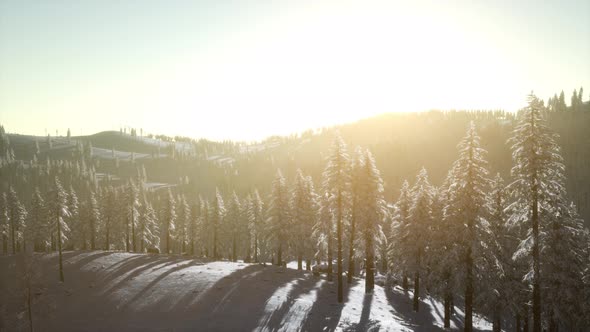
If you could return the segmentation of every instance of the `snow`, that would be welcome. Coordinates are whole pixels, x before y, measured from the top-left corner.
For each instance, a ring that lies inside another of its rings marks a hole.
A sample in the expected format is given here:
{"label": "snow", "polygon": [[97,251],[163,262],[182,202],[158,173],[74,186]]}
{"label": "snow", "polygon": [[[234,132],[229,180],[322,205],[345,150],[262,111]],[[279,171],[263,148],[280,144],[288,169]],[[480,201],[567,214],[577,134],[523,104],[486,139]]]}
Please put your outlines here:
{"label": "snow", "polygon": [[[437,331],[442,330],[442,304],[430,298],[423,299],[420,313],[411,312],[411,294],[397,287],[388,290],[377,285],[372,295],[364,295],[364,280],[355,278],[351,285],[345,284],[345,303],[336,303],[336,283],[325,280],[325,276],[315,276],[308,272],[273,266],[221,261],[213,262],[191,257],[94,251],[64,252],[65,283],[58,283],[57,254],[39,255],[41,273],[46,290],[42,290],[40,296],[51,299],[55,309],[42,308],[40,304],[33,308],[33,315],[36,326],[43,326],[44,331],[256,331]],[[8,287],[0,290],[3,299],[8,298],[8,317],[17,317],[10,311],[21,312],[24,307],[15,294],[4,291],[14,288],[15,279],[14,256],[0,256],[0,265],[9,269],[0,269],[0,282]],[[492,330],[488,322],[475,318],[475,330]],[[453,330],[460,328],[461,320],[459,315],[452,318]],[[9,320],[7,327],[15,323]]]}

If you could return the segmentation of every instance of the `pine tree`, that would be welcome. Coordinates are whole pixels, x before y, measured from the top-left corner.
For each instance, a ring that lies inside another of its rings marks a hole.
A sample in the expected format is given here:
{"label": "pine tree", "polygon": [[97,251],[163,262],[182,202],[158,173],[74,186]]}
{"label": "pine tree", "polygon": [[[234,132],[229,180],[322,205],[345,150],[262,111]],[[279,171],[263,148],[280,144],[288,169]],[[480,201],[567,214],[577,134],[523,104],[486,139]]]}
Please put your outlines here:
{"label": "pine tree", "polygon": [[222,258],[219,254],[219,241],[221,226],[224,220],[226,212],[223,199],[220,193],[218,188],[216,188],[216,192],[214,198],[210,207],[211,209],[211,213],[210,226],[212,230],[212,248],[213,258],[216,259]]}
{"label": "pine tree", "polygon": [[521,243],[516,256],[526,256],[531,262],[532,269],[524,278],[533,285],[533,332],[541,332],[542,297],[541,290],[541,265],[540,236],[542,224],[541,215],[552,206],[548,198],[557,197],[563,195],[564,169],[558,146],[555,141],[557,136],[549,128],[542,117],[544,109],[539,99],[531,93],[528,98],[528,106],[519,112],[517,124],[509,141],[512,150],[513,166],[511,173],[514,179],[510,186],[516,200],[510,205],[512,214],[510,219],[511,223],[524,223],[527,236]]}
{"label": "pine tree", "polygon": [[88,221],[87,225],[88,229],[86,233],[87,233],[89,237],[90,247],[91,250],[96,250],[97,248],[96,242],[97,238],[98,232],[102,218],[101,216],[98,202],[96,198],[96,194],[91,190],[88,200]]}
{"label": "pine tree", "polygon": [[34,251],[45,251],[49,244],[49,239],[47,236],[49,232],[48,215],[47,217],[45,202],[40,192],[38,187],[35,187],[31,201],[31,205],[27,227],[29,235],[28,237],[31,239]]}
{"label": "pine tree", "polygon": [[[82,229],[82,222],[80,216],[79,210],[80,206],[77,193],[71,185],[67,194],[67,207],[70,214],[64,219],[68,225],[69,229],[75,230],[78,234],[78,230]],[[83,250],[87,250],[86,242],[84,242]],[[72,242],[76,240],[71,238]],[[69,245],[73,247],[73,243]]]}
{"label": "pine tree", "polygon": [[272,185],[272,191],[268,209],[268,217],[267,222],[269,239],[277,251],[277,265],[282,266],[283,262],[282,259],[283,253],[287,248],[284,247],[290,233],[289,224],[289,217],[288,190],[286,182],[279,168]]}
{"label": "pine tree", "polygon": [[335,229],[334,216],[330,207],[330,195],[326,192],[321,192],[318,198],[319,206],[319,216],[313,230],[313,236],[317,241],[317,245],[318,249],[316,255],[318,261],[325,257],[327,261],[327,281],[333,281],[333,253]]}
{"label": "pine tree", "polygon": [[104,192],[104,196],[102,200],[102,211],[101,215],[103,219],[102,225],[105,238],[104,239],[105,241],[104,250],[110,250],[111,246],[111,237],[113,226],[114,220],[116,219],[116,215],[115,211],[116,207],[116,194],[117,196],[116,190],[112,187],[108,187]]}
{"label": "pine tree", "polygon": [[453,166],[454,182],[449,189],[449,208],[451,216],[457,224],[453,231],[461,249],[461,260],[462,270],[458,276],[464,285],[465,315],[464,331],[469,332],[473,330],[473,310],[475,295],[475,286],[483,268],[479,262],[485,259],[493,259],[493,253],[487,250],[485,243],[488,239],[490,232],[485,219],[486,213],[487,192],[489,187],[487,164],[485,157],[486,151],[480,147],[480,139],[476,131],[475,124],[471,122],[466,135],[458,145],[459,153],[459,158]]}
{"label": "pine tree", "polygon": [[198,238],[198,232],[201,222],[201,214],[203,202],[201,197],[199,196],[197,200],[193,202],[191,206],[190,215],[190,222],[188,231],[188,235],[189,239],[188,239],[190,246],[190,253],[193,257],[195,254],[195,244]]}
{"label": "pine tree", "polygon": [[146,249],[153,248],[159,248],[160,244],[160,237],[159,230],[156,213],[151,204],[144,198],[144,202],[141,206],[141,211],[138,223],[138,227],[140,247],[140,252],[144,253]]}
{"label": "pine tree", "polygon": [[[392,236],[394,243],[392,247],[390,256],[392,261],[400,262],[400,266],[404,266],[403,262],[405,261],[404,253],[408,243],[404,242],[409,239],[403,234],[406,234],[406,226],[409,221],[409,216],[411,204],[412,203],[411,192],[408,181],[405,179],[400,190],[400,195],[395,205],[395,212],[393,217]],[[404,267],[402,270],[402,288],[407,291],[409,287],[407,271]]]}
{"label": "pine tree", "polygon": [[241,215],[241,204],[237,194],[233,191],[228,203],[226,219],[227,220],[228,232],[230,234],[231,246],[231,260],[236,263],[237,260],[237,254],[238,240],[241,222],[240,223]]}
{"label": "pine tree", "polygon": [[255,189],[249,205],[248,218],[253,241],[254,262],[258,262],[259,260],[260,243],[264,229],[264,204],[261,198],[257,189]]}
{"label": "pine tree", "polygon": [[375,160],[368,149],[364,155],[364,160],[360,186],[361,218],[359,218],[359,230],[362,235],[364,241],[365,257],[365,293],[372,293],[374,286],[374,282],[375,264],[374,260],[375,250],[374,244],[379,234],[380,227],[387,214],[385,202],[383,198],[383,182],[380,173],[375,164]]}
{"label": "pine tree", "polygon": [[324,181],[323,185],[330,198],[331,209],[334,214],[336,224],[337,258],[337,295],[339,304],[343,302],[343,282],[342,278],[343,268],[343,230],[346,213],[346,202],[348,201],[350,180],[349,165],[349,158],[346,146],[341,137],[337,136],[332,146],[324,173]]}
{"label": "pine tree", "polygon": [[126,191],[127,211],[125,230],[126,244],[126,251],[131,251],[136,252],[136,236],[135,232],[139,213],[138,212],[139,201],[138,198],[138,191],[136,186],[134,182],[130,180],[127,185]]}
{"label": "pine tree", "polygon": [[350,199],[351,204],[350,211],[349,235],[348,254],[348,271],[347,280],[348,284],[352,284],[352,280],[355,270],[355,248],[357,245],[357,221],[360,217],[360,213],[361,209],[359,200],[361,192],[360,184],[364,163],[363,153],[361,149],[357,147],[354,155],[351,159],[350,168],[351,176]]}
{"label": "pine tree", "polygon": [[188,238],[188,228],[190,221],[190,208],[183,193],[178,198],[177,210],[178,215],[176,225],[176,231],[177,235],[176,237],[179,243],[179,251],[183,254],[186,250],[186,245]]}
{"label": "pine tree", "polygon": [[8,204],[7,195],[5,191],[0,194],[0,233],[2,237],[2,245],[4,254],[8,254],[9,230]]}
{"label": "pine tree", "polygon": [[310,177],[304,177],[302,171],[298,168],[293,185],[291,196],[291,213],[292,229],[294,232],[294,247],[296,252],[299,270],[303,270],[303,260],[306,260],[306,270],[311,270],[311,250],[312,246],[311,239],[314,225],[316,221],[316,210],[315,193],[313,187],[313,183]]}
{"label": "pine tree", "polygon": [[399,238],[402,244],[399,254],[402,258],[400,265],[409,273],[414,273],[414,283],[413,306],[413,311],[419,311],[420,281],[420,273],[426,270],[424,257],[425,251],[430,239],[432,193],[428,177],[427,171],[422,168],[411,191],[411,198],[412,202],[409,212],[408,220],[400,231]]}
{"label": "pine tree", "polygon": [[69,218],[70,214],[68,200],[69,196],[63,188],[58,178],[56,176],[53,190],[50,194],[51,200],[50,210],[53,217],[51,217],[53,226],[57,233],[56,242],[58,252],[59,274],[59,278],[61,282],[64,282],[63,264],[62,257],[62,244],[67,241],[67,234],[69,233],[70,229],[64,218]]}
{"label": "pine tree", "polygon": [[165,236],[166,244],[166,253],[169,254],[171,253],[171,240],[175,232],[176,213],[175,202],[172,193],[169,188],[164,202],[163,218],[163,231]]}
{"label": "pine tree", "polygon": [[15,254],[16,252],[21,250],[21,245],[24,245],[24,238],[25,222],[27,214],[26,210],[19,200],[17,194],[12,186],[9,187],[7,201],[8,205],[8,209],[9,231],[11,243],[12,253]]}

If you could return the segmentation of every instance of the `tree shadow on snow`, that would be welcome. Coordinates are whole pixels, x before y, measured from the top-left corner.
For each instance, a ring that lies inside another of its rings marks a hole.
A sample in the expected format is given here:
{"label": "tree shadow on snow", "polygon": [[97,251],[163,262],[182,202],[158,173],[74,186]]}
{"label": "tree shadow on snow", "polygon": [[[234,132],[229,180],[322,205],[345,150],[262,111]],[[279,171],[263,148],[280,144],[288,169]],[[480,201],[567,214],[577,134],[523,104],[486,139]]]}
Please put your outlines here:
{"label": "tree shadow on snow", "polygon": [[360,319],[358,323],[352,324],[346,327],[343,331],[348,332],[362,332],[369,331],[373,332],[378,330],[379,332],[380,326],[379,321],[370,319],[370,315],[373,298],[373,293],[369,294],[365,294],[363,301],[363,306]]}
{"label": "tree shadow on snow", "polygon": [[443,329],[436,326],[436,321],[432,313],[433,308],[421,298],[418,312],[413,312],[413,305],[411,296],[411,292],[396,291],[389,287],[386,287],[385,292],[388,301],[394,310],[393,314],[403,322],[407,324],[407,327],[412,329],[412,331],[420,332],[435,331],[442,331]]}

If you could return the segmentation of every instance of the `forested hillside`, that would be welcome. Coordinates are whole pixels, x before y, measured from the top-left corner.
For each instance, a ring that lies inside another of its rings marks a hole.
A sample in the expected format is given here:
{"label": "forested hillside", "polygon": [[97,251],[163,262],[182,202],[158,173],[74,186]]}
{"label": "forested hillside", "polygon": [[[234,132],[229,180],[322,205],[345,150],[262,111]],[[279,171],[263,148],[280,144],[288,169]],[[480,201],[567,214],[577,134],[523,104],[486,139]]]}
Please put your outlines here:
{"label": "forested hillside", "polygon": [[475,311],[487,317],[498,331],[502,326],[539,325],[570,330],[585,328],[590,325],[590,236],[588,232],[590,202],[590,105],[577,98],[568,108],[555,97],[546,104],[530,94],[526,106],[517,115],[500,111],[461,111],[388,114],[337,127],[311,131],[288,137],[275,137],[253,144],[136,135],[136,129],[78,137],[33,137],[1,132],[0,219],[3,253],[58,251],[60,281],[68,280],[62,269],[63,250],[122,250],[130,252],[158,252],[246,262],[271,262],[279,266],[296,259],[298,268],[326,273],[326,279],[337,283],[337,302],[342,303],[344,279],[351,284],[353,276],[364,276],[365,292],[372,293],[377,276],[412,292],[413,310],[418,312],[425,293],[444,302],[444,325],[449,327],[454,307],[460,302],[465,311],[465,331],[471,331]]}

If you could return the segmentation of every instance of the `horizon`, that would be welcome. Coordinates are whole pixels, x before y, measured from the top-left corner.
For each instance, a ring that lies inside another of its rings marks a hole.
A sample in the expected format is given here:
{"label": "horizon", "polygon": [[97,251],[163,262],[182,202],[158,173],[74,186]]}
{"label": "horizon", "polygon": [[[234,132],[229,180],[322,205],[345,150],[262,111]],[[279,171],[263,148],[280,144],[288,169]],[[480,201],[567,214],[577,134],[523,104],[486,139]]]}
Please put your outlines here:
{"label": "horizon", "polygon": [[287,135],[311,129],[351,122],[384,113],[455,109],[500,109],[513,112],[526,104],[526,94],[532,91],[545,100],[564,88],[568,105],[572,90],[590,86],[590,63],[590,44],[585,37],[590,34],[590,3],[573,1],[537,4],[527,1],[516,4],[456,1],[452,7],[431,1],[414,3],[392,2],[301,2],[296,5],[280,2],[270,4],[258,2],[239,3],[204,1],[192,3],[155,1],[147,5],[113,2],[83,3],[67,0],[62,2],[6,1],[0,3],[0,99],[0,121],[12,131],[38,135],[71,129],[74,135],[96,132],[106,128],[134,127],[149,132],[217,140],[256,141],[275,135]]}

